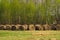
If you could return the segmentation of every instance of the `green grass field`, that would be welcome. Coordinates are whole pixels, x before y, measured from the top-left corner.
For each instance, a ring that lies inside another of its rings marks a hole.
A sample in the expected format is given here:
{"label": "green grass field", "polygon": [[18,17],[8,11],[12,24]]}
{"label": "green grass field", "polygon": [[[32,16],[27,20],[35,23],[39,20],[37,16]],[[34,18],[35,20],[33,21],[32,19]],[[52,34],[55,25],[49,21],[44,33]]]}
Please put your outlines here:
{"label": "green grass field", "polygon": [[56,40],[60,40],[60,31],[8,31],[4,30],[6,31],[0,30],[0,40],[50,40],[52,38],[56,38]]}

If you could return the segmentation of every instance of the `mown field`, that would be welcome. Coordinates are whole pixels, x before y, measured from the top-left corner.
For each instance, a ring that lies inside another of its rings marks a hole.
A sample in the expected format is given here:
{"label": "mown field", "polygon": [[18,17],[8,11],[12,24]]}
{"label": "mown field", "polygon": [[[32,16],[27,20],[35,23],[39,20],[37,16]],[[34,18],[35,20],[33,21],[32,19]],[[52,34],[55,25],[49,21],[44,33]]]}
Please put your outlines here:
{"label": "mown field", "polygon": [[0,40],[51,40],[49,39],[56,40],[54,39],[59,40],[60,40],[60,31],[8,31],[4,30],[6,31],[0,30]]}

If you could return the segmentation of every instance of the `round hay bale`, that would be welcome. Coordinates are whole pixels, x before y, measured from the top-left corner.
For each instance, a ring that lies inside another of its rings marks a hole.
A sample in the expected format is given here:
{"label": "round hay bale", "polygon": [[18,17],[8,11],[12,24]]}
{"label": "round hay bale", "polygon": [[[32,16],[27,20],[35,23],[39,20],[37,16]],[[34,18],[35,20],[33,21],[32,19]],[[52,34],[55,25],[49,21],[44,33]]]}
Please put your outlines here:
{"label": "round hay bale", "polygon": [[27,30],[28,29],[28,25],[26,24],[22,25],[24,28],[24,30]]}
{"label": "round hay bale", "polygon": [[11,30],[11,25],[6,25],[6,30]]}
{"label": "round hay bale", "polygon": [[57,26],[54,24],[51,25],[51,30],[57,30]]}
{"label": "round hay bale", "polygon": [[6,30],[6,25],[4,25],[4,30]]}
{"label": "round hay bale", "polygon": [[6,25],[2,25],[4,31],[5,29],[6,31]]}
{"label": "round hay bale", "polygon": [[3,30],[4,29],[4,25],[0,25],[0,30]]}
{"label": "round hay bale", "polygon": [[51,26],[47,24],[43,25],[43,30],[51,30]]}
{"label": "round hay bale", "polygon": [[15,25],[11,25],[11,30],[16,30],[16,26]]}
{"label": "round hay bale", "polygon": [[19,27],[22,25],[18,24],[16,25],[15,25],[17,30],[19,30]]}
{"label": "round hay bale", "polygon": [[56,29],[59,30],[60,30],[60,24],[55,25],[57,26]]}
{"label": "round hay bale", "polygon": [[32,30],[30,31],[35,30],[34,24],[30,24],[29,26],[29,30]]}
{"label": "round hay bale", "polygon": [[24,28],[21,24],[19,27],[19,31],[20,29],[21,31],[25,29]]}
{"label": "round hay bale", "polygon": [[38,24],[35,25],[35,30],[43,30],[42,25]]}

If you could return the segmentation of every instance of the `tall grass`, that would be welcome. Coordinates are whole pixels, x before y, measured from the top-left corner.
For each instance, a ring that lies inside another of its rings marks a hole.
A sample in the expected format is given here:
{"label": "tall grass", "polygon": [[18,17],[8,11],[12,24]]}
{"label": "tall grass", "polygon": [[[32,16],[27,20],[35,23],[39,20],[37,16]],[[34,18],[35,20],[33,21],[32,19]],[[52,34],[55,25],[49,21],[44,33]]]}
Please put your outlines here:
{"label": "tall grass", "polygon": [[60,18],[60,14],[59,9],[60,11],[60,4],[59,6],[60,2],[59,0],[54,0],[56,1],[52,0],[54,1],[50,0],[44,0],[46,1],[42,0],[41,1],[40,3],[39,0],[33,0],[35,1],[31,0],[0,0],[0,24],[19,24],[17,23],[22,24],[33,24],[31,23],[35,24],[39,24],[37,23],[43,24],[47,24],[45,23],[51,24],[56,21],[57,21],[57,24],[59,22]]}

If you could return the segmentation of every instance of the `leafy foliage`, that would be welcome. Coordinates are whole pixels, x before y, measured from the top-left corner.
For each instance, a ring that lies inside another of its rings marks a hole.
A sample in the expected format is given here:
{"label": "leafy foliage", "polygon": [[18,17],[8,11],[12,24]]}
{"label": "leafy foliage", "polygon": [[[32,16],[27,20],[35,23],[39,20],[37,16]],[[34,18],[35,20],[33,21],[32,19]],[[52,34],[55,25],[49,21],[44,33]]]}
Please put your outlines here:
{"label": "leafy foliage", "polygon": [[47,24],[45,23],[51,24],[56,21],[58,21],[59,23],[60,18],[60,14],[59,9],[60,11],[60,4],[59,6],[60,2],[59,0],[52,0],[54,1],[50,0],[46,0],[43,2],[43,0],[41,0],[42,3],[37,3],[39,2],[35,3],[37,2],[33,2],[33,0],[28,0],[30,1],[26,0],[25,1],[23,0],[1,0],[0,3],[0,24],[33,24],[31,23],[36,24]]}

